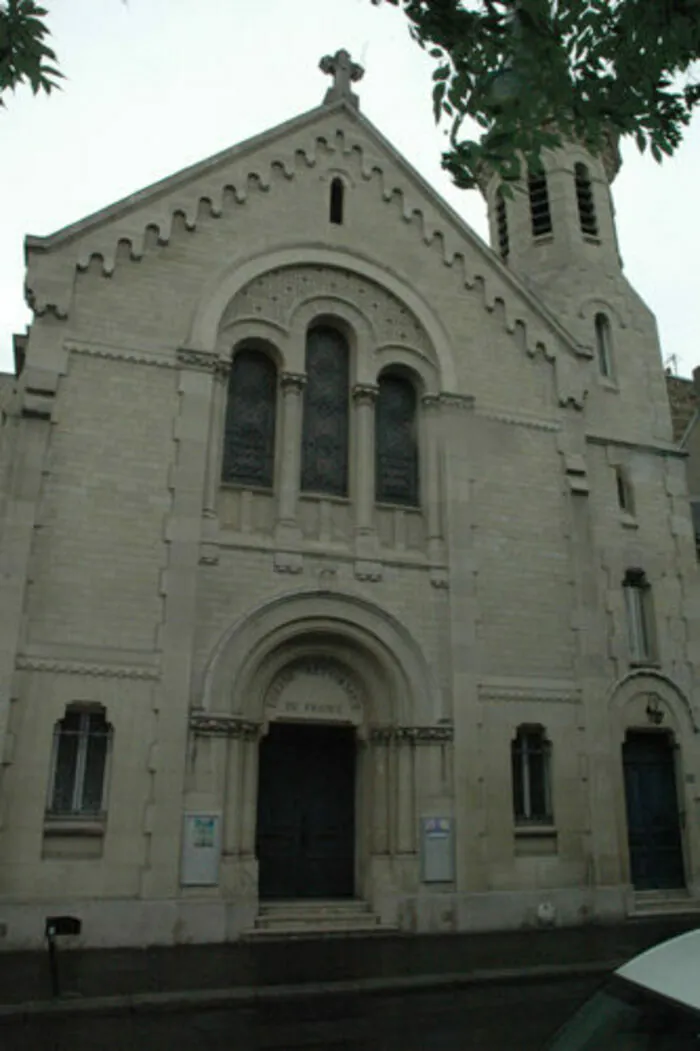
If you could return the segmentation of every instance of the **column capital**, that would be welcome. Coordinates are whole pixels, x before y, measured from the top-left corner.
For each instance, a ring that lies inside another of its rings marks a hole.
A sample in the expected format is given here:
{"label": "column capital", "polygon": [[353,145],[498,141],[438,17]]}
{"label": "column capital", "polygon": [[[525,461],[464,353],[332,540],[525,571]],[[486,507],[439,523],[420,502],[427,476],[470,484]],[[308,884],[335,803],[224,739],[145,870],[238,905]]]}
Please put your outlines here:
{"label": "column capital", "polygon": [[360,404],[365,403],[372,404],[376,401],[379,391],[378,385],[368,384],[357,383],[352,389],[352,396],[355,403]]}
{"label": "column capital", "polygon": [[441,407],[441,397],[439,393],[426,393],[421,396],[421,403],[424,410],[433,412]]}
{"label": "column capital", "polygon": [[291,391],[301,393],[306,385],[307,381],[307,377],[304,373],[285,372],[280,373],[280,383],[283,391]]}

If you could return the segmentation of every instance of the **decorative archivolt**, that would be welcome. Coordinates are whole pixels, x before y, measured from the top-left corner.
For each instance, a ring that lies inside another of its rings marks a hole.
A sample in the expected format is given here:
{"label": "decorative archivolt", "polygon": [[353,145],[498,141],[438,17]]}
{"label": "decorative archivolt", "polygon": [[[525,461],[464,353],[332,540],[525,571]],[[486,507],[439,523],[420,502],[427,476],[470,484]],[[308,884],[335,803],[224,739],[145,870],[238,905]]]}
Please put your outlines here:
{"label": "decorative archivolt", "polygon": [[222,328],[233,320],[239,321],[259,318],[278,323],[288,330],[292,323],[292,316],[301,304],[310,299],[323,299],[343,301],[359,309],[372,327],[375,345],[388,345],[411,346],[432,359],[433,353],[429,338],[420,322],[404,303],[384,288],[361,275],[346,269],[320,265],[301,265],[273,269],[249,282],[235,297],[222,320]]}
{"label": "decorative archivolt", "polygon": [[[671,729],[682,729],[689,726],[695,733],[700,732],[700,725],[696,711],[686,695],[672,680],[662,673],[651,668],[633,670],[614,684],[609,693],[609,705],[620,730],[648,724],[664,725]],[[649,715],[649,711],[663,713],[659,723]]]}

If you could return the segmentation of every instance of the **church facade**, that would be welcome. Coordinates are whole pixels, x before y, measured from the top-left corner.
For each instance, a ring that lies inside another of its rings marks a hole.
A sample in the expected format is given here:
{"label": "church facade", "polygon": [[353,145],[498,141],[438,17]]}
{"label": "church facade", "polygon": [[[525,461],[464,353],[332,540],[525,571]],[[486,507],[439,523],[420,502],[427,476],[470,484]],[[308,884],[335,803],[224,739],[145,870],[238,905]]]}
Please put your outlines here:
{"label": "church facade", "polygon": [[351,85],[362,73],[343,51],[322,65],[334,80],[322,106],[45,238],[27,238],[27,289],[35,320],[16,344],[17,376],[2,378],[0,445],[0,948],[39,947],[48,914],[75,915],[82,923],[77,943],[92,946],[207,942],[316,930],[469,931],[613,921],[654,909],[691,910],[700,900],[697,571],[682,456],[674,442],[654,317],[622,275],[610,187],[619,162],[615,147],[600,159],[567,145],[510,196],[485,180],[493,247],[483,244],[361,114]]}

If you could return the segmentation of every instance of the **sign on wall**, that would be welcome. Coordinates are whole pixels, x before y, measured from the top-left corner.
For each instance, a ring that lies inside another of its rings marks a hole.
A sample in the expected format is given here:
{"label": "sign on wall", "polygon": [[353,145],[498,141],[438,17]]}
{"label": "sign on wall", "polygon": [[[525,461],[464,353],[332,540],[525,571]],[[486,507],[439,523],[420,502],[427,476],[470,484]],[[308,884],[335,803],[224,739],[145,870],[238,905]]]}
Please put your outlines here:
{"label": "sign on wall", "polygon": [[454,821],[452,817],[439,816],[421,817],[422,883],[434,883],[453,882],[455,877],[454,872]]}
{"label": "sign on wall", "polygon": [[221,819],[218,813],[185,813],[184,818],[181,881],[182,886],[211,886],[217,884],[220,853]]}

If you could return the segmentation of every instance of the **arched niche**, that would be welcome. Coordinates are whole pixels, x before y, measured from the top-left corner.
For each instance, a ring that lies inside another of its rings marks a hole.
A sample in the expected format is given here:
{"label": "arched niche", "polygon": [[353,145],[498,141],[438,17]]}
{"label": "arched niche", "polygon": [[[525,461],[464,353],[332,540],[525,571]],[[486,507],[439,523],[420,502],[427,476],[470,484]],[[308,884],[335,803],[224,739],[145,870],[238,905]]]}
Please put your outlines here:
{"label": "arched niche", "polygon": [[673,732],[676,740],[680,741],[688,734],[696,734],[700,729],[695,712],[683,691],[668,677],[651,669],[641,669],[630,673],[615,684],[610,692],[609,700],[613,730],[616,743],[623,741],[628,730],[653,727],[662,728]]}

